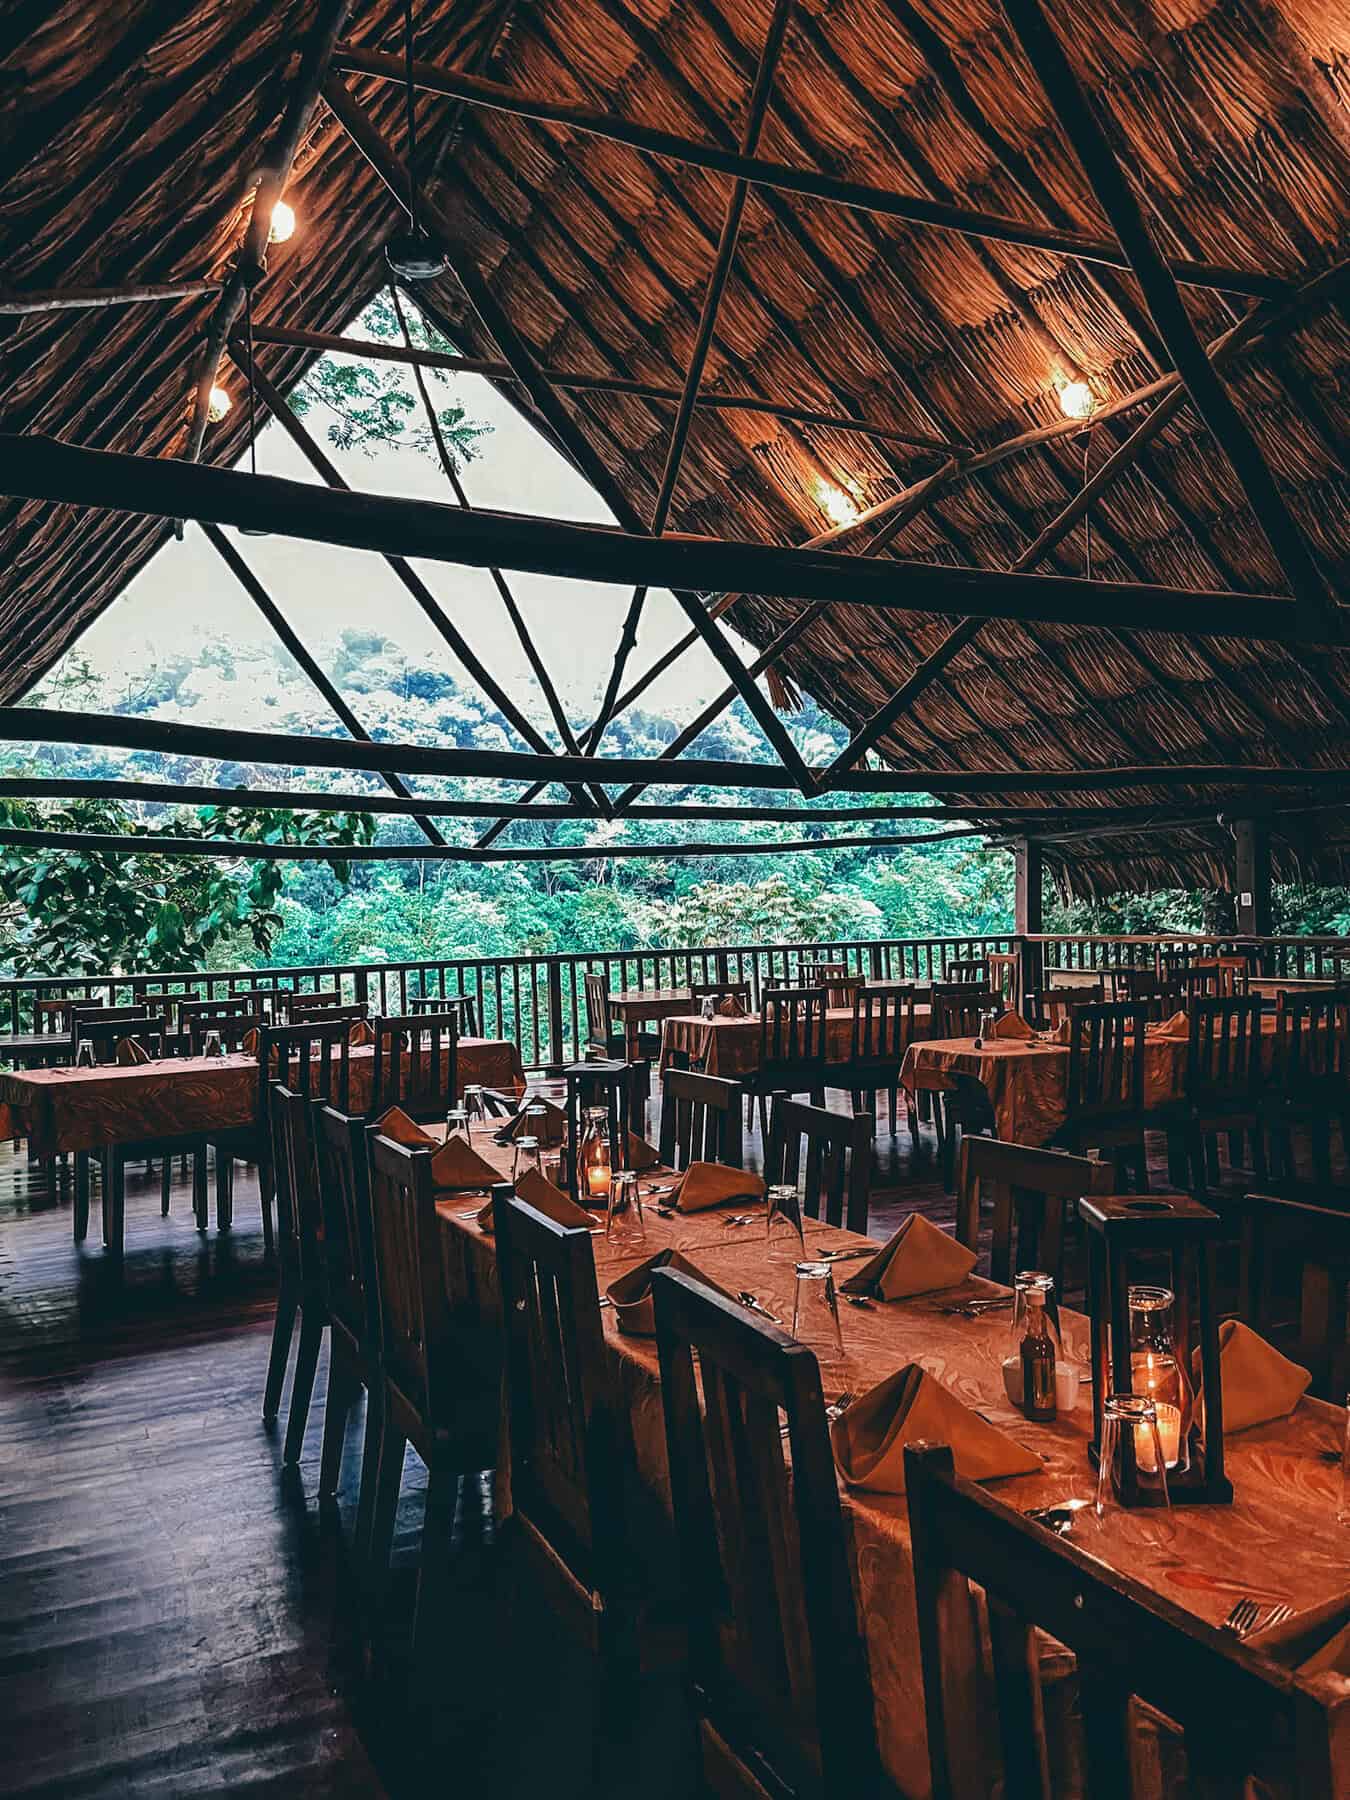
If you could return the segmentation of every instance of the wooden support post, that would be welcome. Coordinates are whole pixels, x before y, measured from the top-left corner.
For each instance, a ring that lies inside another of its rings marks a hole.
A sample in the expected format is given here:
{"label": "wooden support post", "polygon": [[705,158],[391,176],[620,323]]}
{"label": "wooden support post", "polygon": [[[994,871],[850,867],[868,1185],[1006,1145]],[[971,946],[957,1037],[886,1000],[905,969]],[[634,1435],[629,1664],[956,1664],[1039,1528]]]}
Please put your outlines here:
{"label": "wooden support post", "polygon": [[1272,883],[1269,822],[1264,819],[1244,818],[1236,820],[1233,827],[1236,847],[1236,926],[1239,937],[1256,939],[1270,937],[1273,927]]}
{"label": "wooden support post", "polygon": [[1019,940],[1021,956],[1020,1000],[1032,992],[1039,992],[1043,984],[1044,972],[1043,945],[1027,941],[1043,932],[1043,858],[1040,844],[1036,839],[1018,838],[1013,845],[1015,883],[1014,906],[1014,927]]}

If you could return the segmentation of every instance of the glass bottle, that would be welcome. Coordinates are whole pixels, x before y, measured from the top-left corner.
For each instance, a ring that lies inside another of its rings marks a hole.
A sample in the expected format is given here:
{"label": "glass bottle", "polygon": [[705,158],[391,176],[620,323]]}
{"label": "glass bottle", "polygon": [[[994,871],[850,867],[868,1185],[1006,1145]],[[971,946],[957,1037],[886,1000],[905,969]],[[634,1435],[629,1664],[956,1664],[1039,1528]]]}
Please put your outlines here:
{"label": "glass bottle", "polygon": [[577,1151],[577,1183],[578,1199],[583,1206],[595,1206],[607,1203],[612,1173],[612,1166],[608,1109],[601,1106],[587,1108],[581,1141]]}
{"label": "glass bottle", "polygon": [[[1194,1411],[1193,1390],[1182,1359],[1177,1358],[1172,1322],[1174,1295],[1171,1289],[1158,1286],[1132,1285],[1127,1292],[1133,1393],[1155,1403],[1157,1438],[1168,1471],[1189,1469],[1189,1441]],[[1139,1443],[1138,1462],[1140,1469],[1152,1474],[1151,1460],[1156,1454],[1151,1434],[1144,1434]]]}
{"label": "glass bottle", "polygon": [[1036,1421],[1053,1421],[1057,1412],[1054,1344],[1050,1334],[1045,1308],[1046,1291],[1038,1285],[1026,1290],[1026,1329],[1020,1347],[1023,1383],[1023,1410],[1028,1419]]}

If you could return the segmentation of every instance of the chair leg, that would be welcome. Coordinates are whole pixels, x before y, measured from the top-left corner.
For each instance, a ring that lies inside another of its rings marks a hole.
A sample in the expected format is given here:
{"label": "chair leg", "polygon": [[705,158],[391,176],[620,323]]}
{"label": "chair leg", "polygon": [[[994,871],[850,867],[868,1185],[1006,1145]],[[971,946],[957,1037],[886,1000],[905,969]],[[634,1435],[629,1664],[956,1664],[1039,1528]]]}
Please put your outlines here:
{"label": "chair leg", "polygon": [[436,1678],[435,1632],[445,1630],[450,1612],[449,1593],[452,1564],[452,1535],[459,1478],[457,1472],[444,1467],[434,1467],[429,1471],[412,1637],[412,1665]]}
{"label": "chair leg", "polygon": [[898,1084],[892,1084],[888,1091],[889,1133],[894,1138],[897,1133]]}
{"label": "chair leg", "polygon": [[378,1454],[378,1469],[371,1517],[368,1568],[372,1597],[378,1599],[383,1593],[387,1583],[394,1528],[401,1485],[407,1439],[387,1417],[382,1422]]}
{"label": "chair leg", "polygon": [[90,1205],[90,1169],[88,1152],[76,1152],[75,1163],[73,1209],[73,1237],[76,1244],[84,1243],[88,1232]]}
{"label": "chair leg", "polygon": [[371,1537],[379,1482],[380,1454],[383,1431],[383,1397],[378,1384],[368,1392],[363,1450],[354,1541],[354,1546],[358,1567],[364,1570],[369,1558]]}
{"label": "chair leg", "polygon": [[280,1286],[270,1350],[263,1405],[263,1420],[269,1424],[274,1423],[278,1414],[285,1373],[299,1304],[298,1288],[293,1280],[283,1277]]}
{"label": "chair leg", "polygon": [[173,1162],[172,1155],[167,1154],[162,1158],[161,1173],[161,1217],[169,1217]]}
{"label": "chair leg", "polygon": [[330,1359],[328,1387],[325,1408],[319,1490],[321,1498],[335,1494],[339,1483],[348,1416],[360,1384],[349,1358],[338,1346],[338,1339],[330,1329]]}
{"label": "chair leg", "polygon": [[283,1456],[284,1463],[289,1466],[298,1465],[303,1447],[324,1325],[324,1320],[317,1307],[302,1305],[301,1310],[299,1345],[294,1373]]}
{"label": "chair leg", "polygon": [[[196,1226],[199,1232],[204,1232],[209,1228],[208,1176],[206,1156],[203,1154],[196,1159],[193,1170],[193,1207]],[[223,1153],[218,1150],[217,1156]]]}
{"label": "chair leg", "polygon": [[230,1229],[232,1222],[232,1207],[234,1159],[229,1153],[222,1155],[218,1150],[215,1171],[217,1230],[222,1231]]}

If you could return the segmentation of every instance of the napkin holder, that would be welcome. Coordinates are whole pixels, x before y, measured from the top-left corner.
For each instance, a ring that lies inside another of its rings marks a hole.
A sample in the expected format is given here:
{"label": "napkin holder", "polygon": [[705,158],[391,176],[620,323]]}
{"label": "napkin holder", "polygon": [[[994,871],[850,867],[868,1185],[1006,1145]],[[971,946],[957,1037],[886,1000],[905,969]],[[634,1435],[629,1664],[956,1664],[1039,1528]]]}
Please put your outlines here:
{"label": "napkin holder", "polygon": [[[1218,1215],[1185,1195],[1139,1195],[1082,1197],[1077,1204],[1086,1229],[1088,1252],[1087,1300],[1091,1324],[1093,1431],[1088,1455],[1095,1468],[1100,1458],[1104,1401],[1110,1393],[1131,1393],[1133,1381],[1129,1305],[1132,1263],[1140,1256],[1150,1259],[1144,1280],[1157,1282],[1159,1256],[1168,1258],[1167,1284],[1174,1296],[1174,1340],[1177,1359],[1188,1370],[1197,1341],[1206,1403],[1206,1427],[1201,1430],[1198,1408],[1190,1428],[1188,1467],[1167,1471],[1167,1493],[1172,1504],[1231,1504],[1234,1490],[1225,1475],[1218,1320],[1214,1291],[1214,1255],[1222,1227]],[[1125,1431],[1116,1483],[1123,1506],[1160,1505],[1162,1492],[1153,1483],[1139,1483],[1133,1436]]]}

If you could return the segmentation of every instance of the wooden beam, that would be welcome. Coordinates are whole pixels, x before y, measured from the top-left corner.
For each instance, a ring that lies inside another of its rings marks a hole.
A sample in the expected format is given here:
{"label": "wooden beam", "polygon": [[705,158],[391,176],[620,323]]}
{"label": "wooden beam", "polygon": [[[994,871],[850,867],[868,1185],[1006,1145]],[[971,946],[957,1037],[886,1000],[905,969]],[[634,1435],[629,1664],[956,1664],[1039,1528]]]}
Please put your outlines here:
{"label": "wooden beam", "polygon": [[[1073,577],[1019,575],[680,535],[657,540],[603,527],[482,510],[469,512],[435,502],[315,487],[308,483],[68,445],[44,437],[0,435],[0,491],[12,496],[97,506],[162,517],[191,517],[380,553],[397,562],[404,556],[599,581],[668,586],[678,593],[734,587],[740,592],[895,610],[1088,624],[1284,642],[1305,642],[1294,602],[1284,597],[1180,590],[1146,583],[1108,583]],[[1318,642],[1342,642],[1344,609],[1337,608]],[[737,688],[757,691],[735,653]],[[519,709],[504,694],[496,702],[509,719],[520,720]],[[540,738],[527,719],[517,726],[529,742]],[[717,630],[690,594],[700,620]],[[442,634],[458,637],[447,618]]]}
{"label": "wooden beam", "polygon": [[[97,745],[264,766],[320,768],[528,782],[539,778],[564,783],[659,781],[664,785],[779,790],[791,784],[779,765],[688,759],[669,766],[649,758],[568,757],[508,751],[303,737],[190,724],[130,715],[106,715],[27,707],[0,707],[0,742]],[[1300,788],[1321,792],[1350,788],[1350,769],[1231,764],[1154,764],[1083,769],[996,769],[942,770],[886,768],[843,775],[833,791],[857,793],[954,793],[973,802],[976,795],[1034,790],[1047,795],[1140,788]]]}
{"label": "wooden beam", "polygon": [[1235,883],[1234,888],[1237,931],[1244,937],[1269,936],[1273,928],[1272,878],[1269,823],[1266,819],[1246,818],[1237,821],[1233,827],[1235,843]]}
{"label": "wooden beam", "polygon": [[[539,122],[555,123],[673,161],[730,175],[743,181],[981,239],[1020,245],[1125,270],[1131,266],[1122,247],[1111,240],[946,204],[763,159],[618,118],[586,105],[525,94],[497,82],[417,61],[413,65],[414,80],[421,88]],[[1286,283],[1264,273],[1178,259],[1171,264],[1175,279],[1185,285],[1263,297],[1285,292]],[[334,57],[334,68],[402,82],[405,74],[402,58],[345,44]]]}
{"label": "wooden beam", "polygon": [[[480,376],[503,384],[521,385],[509,365],[500,359],[472,357],[417,348],[410,351],[401,346],[288,327],[254,325],[254,339],[260,344],[304,349]],[[898,428],[882,421],[798,406],[756,396],[701,389],[696,402],[698,408],[749,412],[820,428],[870,437],[880,441],[943,454],[960,448],[943,439]],[[618,375],[597,375],[545,367],[540,372],[552,387],[570,390],[618,393],[661,403],[679,404],[681,389]]]}
{"label": "wooden beam", "polygon": [[1236,474],[1252,512],[1296,598],[1303,630],[1318,633],[1336,605],[1249,427],[1203,349],[1177,289],[1176,279],[1157,249],[1135,195],[1041,5],[1041,0],[1003,0],[1005,14],[1088,178],[1089,185],[1117,234],[1155,327],[1191,397]]}
{"label": "wooden beam", "polygon": [[[422,223],[440,242],[476,315],[520,380],[549,432],[628,532],[642,531],[644,522],[626,494],[541,373],[537,359],[455,233],[450,219],[428,198],[422,202]],[[680,583],[671,588],[675,599],[728,678],[735,682],[747,706],[785,766],[795,774],[797,787],[805,789],[807,770],[784,726],[751,680],[747,679],[737,652],[707,613],[697,592]],[[407,192],[406,175],[399,160],[339,79],[332,77],[323,90],[336,117],[396,200]],[[652,585],[668,585],[662,578]]]}
{"label": "wooden beam", "polygon": [[25,315],[96,308],[107,308],[139,303],[166,302],[218,293],[222,282],[214,279],[185,279],[180,281],[155,284],[126,284],[115,287],[67,287],[45,290],[0,289],[0,315]]}
{"label": "wooden beam", "polygon": [[[360,742],[370,742],[370,736],[341,693],[306,647],[237,549],[217,526],[206,522],[202,529],[208,541],[255,604],[282,644],[352,737]],[[397,774],[386,773],[381,777],[391,794],[412,801],[411,791]],[[426,814],[413,814],[429,842],[438,843],[445,840]]]}

